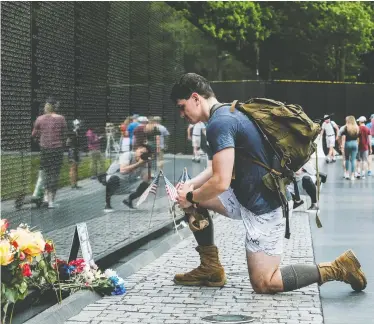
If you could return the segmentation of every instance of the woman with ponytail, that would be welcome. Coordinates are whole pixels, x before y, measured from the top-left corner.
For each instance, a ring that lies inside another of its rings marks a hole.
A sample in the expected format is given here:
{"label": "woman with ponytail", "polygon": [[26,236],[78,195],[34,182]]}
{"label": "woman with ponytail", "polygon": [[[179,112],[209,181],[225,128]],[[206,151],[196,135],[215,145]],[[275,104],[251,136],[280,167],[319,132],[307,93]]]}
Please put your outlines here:
{"label": "woman with ponytail", "polygon": [[345,128],[342,133],[342,143],[341,147],[343,155],[345,155],[345,178],[353,180],[355,179],[355,166],[358,149],[359,128],[357,124],[354,116],[348,116],[346,119],[346,124]]}

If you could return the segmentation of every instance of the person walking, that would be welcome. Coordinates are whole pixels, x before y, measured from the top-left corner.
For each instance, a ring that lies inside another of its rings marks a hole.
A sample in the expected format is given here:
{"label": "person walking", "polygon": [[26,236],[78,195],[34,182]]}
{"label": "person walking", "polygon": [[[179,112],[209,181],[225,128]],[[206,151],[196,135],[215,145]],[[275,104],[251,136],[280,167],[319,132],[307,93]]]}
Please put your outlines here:
{"label": "person walking", "polygon": [[[327,119],[323,122],[322,127],[321,135],[322,137],[325,132],[326,136],[326,145],[329,151],[327,156],[326,157],[326,161],[327,163],[332,162],[336,162],[335,153],[335,140],[337,140],[337,134],[339,131],[337,124],[333,121],[329,119]],[[328,117],[328,115],[325,115],[324,118]],[[336,135],[334,130],[334,129],[336,130]]]}
{"label": "person walking", "polygon": [[170,134],[166,127],[161,124],[162,119],[158,116],[155,116],[154,119],[156,126],[160,132],[159,141],[157,144],[157,156],[158,154],[157,161],[157,168],[161,170],[163,170],[164,162],[164,153],[167,147],[167,139]]}
{"label": "person walking", "polygon": [[192,142],[193,152],[194,156],[192,160],[194,162],[200,163],[200,151],[202,140],[202,132],[204,132],[206,127],[204,123],[203,122],[199,122],[195,124],[194,123],[192,130]]}
{"label": "person walking", "polygon": [[346,119],[346,126],[341,133],[342,138],[341,143],[341,150],[345,157],[345,179],[350,180],[348,179],[355,180],[356,161],[358,150],[359,128],[357,124],[354,116],[348,116]]}
{"label": "person walking", "polygon": [[361,172],[359,175],[361,179],[365,179],[366,175],[368,171],[368,165],[369,155],[372,154],[371,139],[371,137],[369,129],[365,126],[366,118],[365,116],[362,116],[357,119],[357,121],[359,124],[359,129],[360,137],[359,135],[358,155],[358,159],[360,166],[357,168],[361,170]]}
{"label": "person walking", "polygon": [[[366,124],[366,127],[369,129],[371,137],[371,144],[370,142],[372,154],[374,154],[374,114],[371,114],[370,118],[369,119],[369,123]],[[369,156],[368,161],[368,176],[371,176],[372,174],[372,156]]]}
{"label": "person walking", "polygon": [[[267,294],[295,290],[314,283],[322,284],[334,280],[347,282],[356,292],[365,289],[367,280],[353,251],[347,251],[331,262],[325,262],[317,265],[297,264],[280,267],[285,227],[281,204],[276,194],[262,185],[262,178],[268,171],[260,165],[253,163],[250,159],[255,159],[266,165],[273,158],[273,152],[269,151],[262,136],[252,121],[237,109],[232,110],[230,105],[220,105],[208,81],[203,77],[194,73],[187,73],[173,86],[170,97],[179,109],[181,117],[187,119],[189,123],[207,122],[207,137],[212,153],[212,165],[179,188],[177,200],[180,207],[184,209],[189,222],[194,214],[205,214],[207,221],[203,227],[195,228],[193,233],[198,244],[197,250],[201,259],[200,266],[189,272],[175,275],[174,282],[181,285],[215,286],[219,287],[224,285],[226,281],[225,271],[219,260],[218,248],[214,243],[214,235],[213,222],[207,210],[211,210],[230,218],[242,220],[246,229],[246,237],[245,244],[248,270],[251,284],[255,292]],[[231,178],[235,169],[235,178]]]}
{"label": "person walking", "polygon": [[42,170],[45,177],[45,197],[48,204],[48,208],[56,208],[55,200],[57,191],[60,172],[63,160],[64,145],[67,134],[67,124],[64,117],[56,112],[61,104],[53,98],[48,98],[44,106],[44,115],[40,116],[36,119],[32,133],[33,137],[39,138],[40,142],[40,169]]}

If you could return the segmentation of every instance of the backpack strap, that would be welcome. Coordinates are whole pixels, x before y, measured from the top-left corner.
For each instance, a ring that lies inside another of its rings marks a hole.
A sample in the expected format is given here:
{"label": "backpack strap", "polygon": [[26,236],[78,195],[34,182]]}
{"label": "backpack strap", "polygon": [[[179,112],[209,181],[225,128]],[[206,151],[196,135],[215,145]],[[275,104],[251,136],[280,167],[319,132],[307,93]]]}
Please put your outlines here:
{"label": "backpack strap", "polygon": [[[224,103],[222,104],[217,104],[213,105],[213,106],[210,111],[210,117],[208,118],[211,118],[215,111],[220,108],[224,106],[230,105],[228,103]],[[239,100],[234,100],[231,104],[230,108],[230,112],[233,113],[235,111],[238,101]]]}
{"label": "backpack strap", "polygon": [[238,102],[238,100],[234,100],[231,105],[230,110],[230,111],[232,114],[235,110],[236,106]]}
{"label": "backpack strap", "polygon": [[210,114],[209,118],[211,118],[215,112],[215,111],[224,106],[227,106],[228,104],[229,103],[225,103],[221,104],[217,104],[213,105],[211,109],[210,110]]}

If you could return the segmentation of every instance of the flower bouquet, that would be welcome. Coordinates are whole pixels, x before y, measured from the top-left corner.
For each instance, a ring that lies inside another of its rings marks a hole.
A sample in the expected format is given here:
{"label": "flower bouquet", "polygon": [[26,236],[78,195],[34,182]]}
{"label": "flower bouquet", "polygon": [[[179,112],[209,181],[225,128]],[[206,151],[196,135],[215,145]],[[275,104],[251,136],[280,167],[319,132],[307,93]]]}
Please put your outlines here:
{"label": "flower bouquet", "polygon": [[4,219],[0,221],[0,255],[1,277],[1,310],[2,324],[6,323],[9,305],[13,305],[9,321],[11,324],[14,307],[17,301],[25,299],[29,292],[30,288],[36,289],[42,294],[47,291],[55,291],[59,303],[62,299],[62,291],[68,295],[82,289],[89,289],[103,295],[123,295],[126,291],[123,278],[118,277],[115,271],[109,269],[103,272],[86,264],[83,259],[78,259],[68,262],[61,260],[56,257],[55,249],[52,241],[49,240],[45,241],[40,231],[32,231],[26,224],[20,224],[17,229],[8,230],[9,224],[7,220]]}
{"label": "flower bouquet", "polygon": [[121,295],[125,293],[126,289],[124,285],[124,280],[118,276],[116,272],[110,269],[108,269],[104,272],[98,269],[94,269],[85,263],[84,259],[77,259],[68,263],[59,259],[57,259],[58,272],[61,280],[57,288],[61,288],[64,291],[71,293],[84,289],[88,289],[98,293],[102,296],[109,295]]}
{"label": "flower bouquet", "polygon": [[[1,276],[1,304],[2,320],[5,324],[9,305],[13,304],[13,308],[16,302],[23,299],[27,296],[30,287],[40,288],[46,284],[53,285],[58,279],[58,274],[54,269],[52,263],[52,253],[55,253],[52,241],[44,241],[42,234],[38,231],[31,231],[27,225],[21,224],[15,229],[8,231],[9,223],[5,218],[0,221],[0,254]],[[13,309],[9,317],[11,322],[13,313]]]}

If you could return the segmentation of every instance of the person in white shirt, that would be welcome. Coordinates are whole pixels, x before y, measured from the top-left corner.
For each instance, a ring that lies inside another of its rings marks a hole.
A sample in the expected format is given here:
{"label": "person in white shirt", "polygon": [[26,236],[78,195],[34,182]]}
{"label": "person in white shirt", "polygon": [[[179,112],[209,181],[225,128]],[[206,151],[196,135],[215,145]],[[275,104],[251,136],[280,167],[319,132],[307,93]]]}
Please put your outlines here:
{"label": "person in white shirt", "polygon": [[[335,145],[335,140],[337,140],[337,136],[335,133],[334,128],[339,133],[339,129],[335,122],[330,120],[331,119],[326,119],[322,126],[322,130],[321,135],[322,137],[325,131],[326,135],[326,143],[327,147],[329,150],[328,154],[326,157],[326,161],[327,163],[336,161],[334,149]],[[328,117],[328,115],[325,115],[324,118]]]}
{"label": "person in white shirt", "polygon": [[[204,123],[203,122],[199,122],[194,125],[190,124],[188,128],[188,137],[191,141],[192,139],[193,152],[194,156],[192,160],[192,161],[200,163],[200,156],[199,152],[201,145],[201,133],[206,131],[206,127]],[[191,132],[191,127],[192,129],[192,135]]]}
{"label": "person in white shirt", "polygon": [[158,154],[157,165],[158,169],[163,170],[164,162],[164,153],[167,148],[166,145],[167,141],[167,137],[171,135],[170,134],[168,130],[167,130],[165,126],[161,125],[161,121],[162,121],[161,117],[157,116],[153,118],[158,129],[160,133],[159,140],[157,143],[157,156]]}

